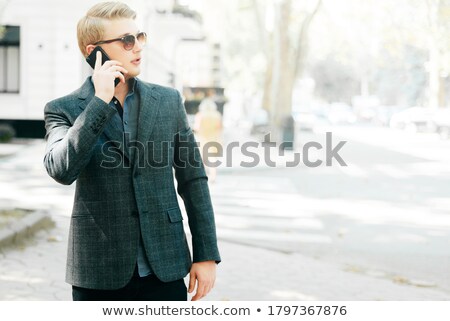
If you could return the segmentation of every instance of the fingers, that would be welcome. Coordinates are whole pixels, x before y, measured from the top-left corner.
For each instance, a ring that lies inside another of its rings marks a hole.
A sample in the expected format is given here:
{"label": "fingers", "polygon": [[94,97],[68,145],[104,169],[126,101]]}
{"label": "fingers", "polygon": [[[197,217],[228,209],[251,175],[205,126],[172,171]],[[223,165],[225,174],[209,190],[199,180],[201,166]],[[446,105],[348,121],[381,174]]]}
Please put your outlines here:
{"label": "fingers", "polygon": [[95,68],[94,69],[98,70],[102,65],[102,56],[100,51],[97,51],[96,54]]}
{"label": "fingers", "polygon": [[109,60],[107,61],[102,65],[102,69],[104,69],[105,70],[114,66],[118,66],[117,67],[124,65],[119,61],[113,60]]}
{"label": "fingers", "polygon": [[125,84],[126,82],[124,75],[125,74],[129,72],[124,68],[116,65],[112,65],[105,71],[109,71],[114,73],[114,77],[116,78],[120,78],[120,81]]}
{"label": "fingers", "polygon": [[192,293],[195,287],[195,285],[196,277],[194,273],[190,273],[190,279],[189,284],[188,293]]}
{"label": "fingers", "polygon": [[207,283],[206,289],[204,295],[205,296],[211,291],[214,286],[214,283],[215,279],[211,279],[213,280],[209,280],[208,285]]}
{"label": "fingers", "polygon": [[192,301],[196,301],[201,299],[207,295],[210,292],[211,288],[210,286],[206,285],[201,285],[197,287],[197,290],[193,298],[192,297]]}
{"label": "fingers", "polygon": [[200,300],[201,299],[207,295],[211,290],[212,289],[214,284],[214,280],[211,279],[206,281],[198,280],[197,286],[197,290],[195,294],[192,298],[191,300],[194,301]]}
{"label": "fingers", "polygon": [[97,54],[95,66],[94,70],[97,71],[104,71],[113,68],[112,72],[113,70],[119,70],[126,73],[129,72],[124,68],[120,66],[124,65],[120,62],[115,60],[109,60],[102,64],[102,57],[100,52],[97,52]]}
{"label": "fingers", "polygon": [[128,71],[124,68],[120,66],[114,66],[116,65],[112,66],[108,69],[111,69],[111,71],[119,71],[123,73],[128,73]]}
{"label": "fingers", "polygon": [[210,292],[214,285],[215,281],[215,262],[203,262],[193,263],[190,274],[189,288],[188,292],[191,293],[194,291],[195,285],[197,285],[197,289],[195,294],[191,300],[195,301],[199,300],[204,297]]}
{"label": "fingers", "polygon": [[195,294],[192,298],[191,300],[194,301],[200,300],[202,298],[207,294],[205,292],[206,288],[204,282],[202,282],[198,281],[197,286],[197,290]]}
{"label": "fingers", "polygon": [[118,71],[116,71],[115,76],[115,78],[120,78],[121,82],[125,84],[126,83],[124,75],[120,72]]}
{"label": "fingers", "polygon": [[214,280],[212,280],[209,284],[208,289],[207,287],[207,292],[204,294],[206,295],[213,289],[214,285]]}
{"label": "fingers", "polygon": [[124,74],[127,74],[128,72],[126,69],[120,66],[114,65],[113,65],[104,71],[113,72],[116,79],[117,78],[123,78],[125,82]]}

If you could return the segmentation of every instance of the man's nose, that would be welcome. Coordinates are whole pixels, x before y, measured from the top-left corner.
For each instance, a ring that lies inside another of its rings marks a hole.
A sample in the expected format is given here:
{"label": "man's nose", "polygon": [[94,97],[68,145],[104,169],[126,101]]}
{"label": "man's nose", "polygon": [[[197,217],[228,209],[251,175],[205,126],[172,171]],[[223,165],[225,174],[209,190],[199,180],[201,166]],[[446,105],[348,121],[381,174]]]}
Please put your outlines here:
{"label": "man's nose", "polygon": [[142,50],[144,46],[145,45],[142,45],[140,41],[136,39],[135,44],[133,50],[133,51],[138,52],[142,51]]}

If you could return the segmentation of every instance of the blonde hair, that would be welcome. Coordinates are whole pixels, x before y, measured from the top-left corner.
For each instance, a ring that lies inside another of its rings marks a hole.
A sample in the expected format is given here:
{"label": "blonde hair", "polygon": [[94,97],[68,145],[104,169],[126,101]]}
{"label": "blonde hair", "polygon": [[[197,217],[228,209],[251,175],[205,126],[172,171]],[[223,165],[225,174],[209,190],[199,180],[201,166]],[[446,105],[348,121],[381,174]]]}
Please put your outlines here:
{"label": "blonde hair", "polygon": [[103,20],[124,19],[136,19],[136,12],[131,9],[125,3],[113,1],[102,2],[95,5],[89,9],[84,17],[80,19],[77,25],[77,33],[78,45],[84,57],[88,56],[86,49],[86,46],[101,41],[104,34],[104,27]]}

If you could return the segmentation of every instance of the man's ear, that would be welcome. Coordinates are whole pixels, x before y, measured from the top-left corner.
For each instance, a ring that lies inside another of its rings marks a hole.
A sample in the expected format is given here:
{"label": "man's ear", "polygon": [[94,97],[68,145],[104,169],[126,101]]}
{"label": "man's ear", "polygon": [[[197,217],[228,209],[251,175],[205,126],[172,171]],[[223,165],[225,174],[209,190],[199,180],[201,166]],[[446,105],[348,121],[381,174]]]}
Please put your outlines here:
{"label": "man's ear", "polygon": [[90,44],[91,45],[87,45],[86,48],[87,55],[89,56],[90,53],[94,50],[95,46]]}

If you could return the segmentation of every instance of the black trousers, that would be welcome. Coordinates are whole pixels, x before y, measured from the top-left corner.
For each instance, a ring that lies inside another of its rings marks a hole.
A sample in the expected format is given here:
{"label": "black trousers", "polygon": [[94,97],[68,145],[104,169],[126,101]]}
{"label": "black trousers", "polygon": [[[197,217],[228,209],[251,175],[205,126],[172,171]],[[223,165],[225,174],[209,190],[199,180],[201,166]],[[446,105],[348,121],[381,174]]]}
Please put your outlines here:
{"label": "black trousers", "polygon": [[72,287],[72,295],[73,301],[187,301],[187,288],[183,279],[171,282],[163,282],[157,278],[154,274],[144,277],[140,277],[136,269],[132,278],[126,286],[120,289],[114,290],[101,290],[89,289],[73,286]]}

